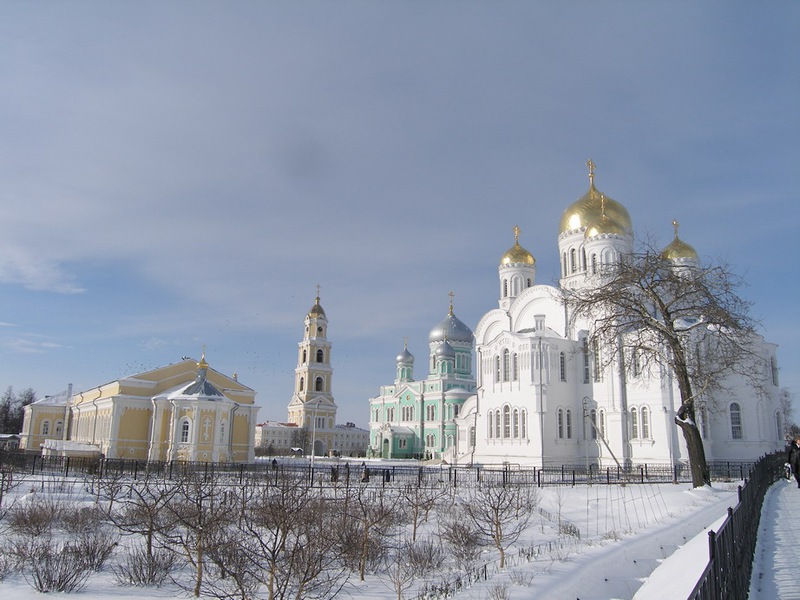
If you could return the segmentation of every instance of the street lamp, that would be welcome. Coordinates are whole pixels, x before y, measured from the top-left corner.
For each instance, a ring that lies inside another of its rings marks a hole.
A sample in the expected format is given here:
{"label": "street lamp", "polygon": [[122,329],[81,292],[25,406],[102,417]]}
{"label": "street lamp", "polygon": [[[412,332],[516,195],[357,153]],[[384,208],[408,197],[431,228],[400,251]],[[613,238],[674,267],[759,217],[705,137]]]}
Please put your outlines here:
{"label": "street lamp", "polygon": [[312,478],[313,474],[315,451],[315,441],[316,431],[317,413],[319,406],[319,398],[315,404],[315,409],[313,415],[312,435],[311,454],[311,464]]}

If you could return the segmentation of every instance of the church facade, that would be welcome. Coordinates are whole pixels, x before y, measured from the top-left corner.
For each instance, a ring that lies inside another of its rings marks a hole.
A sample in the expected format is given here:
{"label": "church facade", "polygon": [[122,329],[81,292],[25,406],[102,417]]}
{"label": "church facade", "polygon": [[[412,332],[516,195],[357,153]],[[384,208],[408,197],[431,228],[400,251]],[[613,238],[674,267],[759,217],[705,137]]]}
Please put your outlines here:
{"label": "church facade", "polygon": [[456,421],[467,399],[476,392],[476,383],[473,373],[473,332],[454,315],[452,298],[448,314],[429,334],[428,376],[419,382],[414,380],[414,358],[406,346],[396,359],[396,377],[393,384],[380,387],[380,394],[370,399],[370,455],[376,457],[438,459],[455,448],[457,434]]}
{"label": "church facade", "polygon": [[[471,464],[525,466],[586,465],[610,467],[649,462],[674,464],[689,460],[683,436],[674,421],[682,402],[676,381],[667,368],[638,372],[621,364],[622,359],[603,362],[599,359],[607,349],[589,346],[593,320],[571,318],[568,300],[569,292],[595,283],[603,265],[613,265],[634,251],[633,226],[627,209],[595,188],[593,163],[589,161],[590,189],[562,212],[557,241],[561,276],[558,286],[536,284],[536,259],[520,242],[520,229],[515,227],[514,245],[501,257],[498,269],[498,307],[486,313],[477,323],[473,336],[460,321],[456,333],[443,334],[454,322],[444,323],[431,331],[428,379],[415,382],[412,375],[413,359],[405,349],[398,357],[395,383],[381,387],[379,395],[369,400],[371,415],[371,452],[382,457],[438,457],[451,464]],[[696,405],[696,416],[707,460],[751,460],[784,447],[782,417],[779,409],[776,346],[759,337],[751,341],[764,369],[760,394],[743,378],[731,374],[723,392],[705,395]],[[699,263],[696,249],[679,238],[675,221],[675,237],[661,254],[679,268]],[[451,357],[457,341],[461,370]],[[475,376],[469,356],[474,351]]]}
{"label": "church facade", "polygon": [[[598,360],[606,348],[589,348],[588,339],[594,321],[572,319],[569,314],[568,291],[595,284],[602,265],[613,265],[633,252],[633,226],[626,207],[598,191],[594,183],[594,165],[590,160],[590,189],[566,209],[561,218],[558,239],[561,274],[559,287],[535,284],[535,257],[519,244],[519,229],[515,227],[515,243],[500,260],[498,308],[486,313],[475,327],[477,393],[467,401],[457,420],[458,444],[444,457],[454,463],[481,463],[535,466],[583,464],[607,467],[647,462],[674,463],[688,460],[686,446],[675,419],[681,403],[677,382],[666,368],[647,373],[624,367],[621,357],[610,362]],[[708,460],[750,460],[784,447],[778,396],[776,346],[758,338],[752,344],[764,367],[762,393],[757,394],[743,378],[731,375],[723,393],[705,396],[697,404],[698,425]],[[675,238],[661,253],[678,268],[699,262],[695,249],[679,238],[675,221]]]}
{"label": "church facade", "polygon": [[229,377],[209,368],[204,355],[199,362],[189,359],[150,371],[130,376],[78,393],[69,393],[35,402],[25,408],[21,446],[28,451],[41,451],[45,455],[78,456],[97,456],[154,461],[250,462],[254,459],[254,431],[258,407],[254,405],[255,391],[239,383],[236,377]]}

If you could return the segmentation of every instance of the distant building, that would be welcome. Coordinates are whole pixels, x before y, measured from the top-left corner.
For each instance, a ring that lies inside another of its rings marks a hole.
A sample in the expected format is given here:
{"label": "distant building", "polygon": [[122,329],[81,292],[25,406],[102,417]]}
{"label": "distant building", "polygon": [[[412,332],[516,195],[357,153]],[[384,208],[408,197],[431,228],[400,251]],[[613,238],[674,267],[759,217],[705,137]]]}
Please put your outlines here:
{"label": "distant building", "polygon": [[379,395],[370,399],[370,455],[385,458],[419,458],[438,459],[456,445],[457,428],[455,422],[465,401],[475,393],[476,385],[472,364],[473,332],[455,316],[451,302],[448,315],[429,333],[428,376],[416,382],[413,375],[414,358],[406,346],[396,359],[396,378],[393,384],[381,386]]}
{"label": "distant building", "polygon": [[257,447],[267,453],[280,454],[291,454],[293,448],[304,454],[354,456],[361,456],[365,454],[369,439],[369,432],[350,423],[343,425],[336,425],[337,406],[332,393],[331,343],[327,338],[328,319],[317,295],[314,304],[305,316],[303,337],[298,346],[298,359],[295,371],[294,391],[288,406],[288,422],[266,421],[257,425],[256,430]]}
{"label": "distant building", "polygon": [[83,392],[42,399],[25,407],[21,446],[27,450],[41,451],[46,455],[88,455],[156,461],[245,462],[254,460],[255,419],[259,408],[254,405],[255,392],[232,378],[210,369],[204,355],[198,363],[190,359],[150,371],[122,378]]}

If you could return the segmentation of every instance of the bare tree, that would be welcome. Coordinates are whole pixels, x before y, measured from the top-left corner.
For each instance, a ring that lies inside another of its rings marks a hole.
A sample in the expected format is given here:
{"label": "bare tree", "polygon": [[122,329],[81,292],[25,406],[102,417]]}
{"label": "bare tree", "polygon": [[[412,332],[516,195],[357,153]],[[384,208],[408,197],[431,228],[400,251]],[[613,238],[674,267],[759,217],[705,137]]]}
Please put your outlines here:
{"label": "bare tree", "polygon": [[146,557],[151,560],[154,556],[154,546],[159,534],[167,535],[179,520],[174,511],[168,510],[173,498],[178,491],[178,487],[175,483],[148,476],[145,479],[126,483],[126,494],[113,485],[109,488],[101,487],[101,491],[106,491],[118,500],[115,504],[110,498],[107,513],[109,518],[124,534],[138,534],[144,537]]}
{"label": "bare tree", "polygon": [[595,281],[582,288],[569,291],[567,298],[573,326],[582,318],[590,323],[589,345],[596,350],[595,361],[603,367],[615,365],[624,375],[626,368],[652,372],[665,367],[676,380],[680,393],[681,405],[674,419],[686,441],[694,487],[708,484],[710,479],[702,441],[695,416],[698,400],[724,385],[725,378],[732,373],[741,374],[758,387],[758,375],[764,372],[763,358],[753,354],[752,345],[757,336],[756,323],[749,315],[750,304],[735,292],[744,283],[725,266],[677,265],[664,257],[649,243],[642,251],[627,256],[616,264],[600,266]]}
{"label": "bare tree", "polygon": [[167,532],[161,532],[171,544],[181,549],[194,572],[193,583],[189,588],[195,597],[199,597],[203,589],[205,568],[210,560],[214,542],[222,537],[219,532],[228,526],[235,513],[225,501],[226,496],[220,483],[199,473],[188,472],[177,484],[175,493],[171,498],[167,508],[176,526]]}
{"label": "bare tree", "polygon": [[239,533],[236,545],[222,547],[239,554],[237,560],[231,562],[248,578],[254,579],[265,585],[268,600],[287,600],[291,598],[334,598],[346,581],[347,574],[341,555],[337,550],[337,537],[334,533],[339,518],[337,508],[319,491],[308,485],[307,480],[284,475],[274,485],[255,487],[240,492],[247,495],[241,503],[243,509],[236,529]]}
{"label": "bare tree", "polygon": [[365,574],[370,563],[377,565],[383,560],[388,549],[387,540],[393,535],[393,528],[404,517],[400,502],[400,497],[395,491],[384,488],[374,488],[363,484],[348,488],[338,529],[341,551],[346,558],[353,558],[361,581],[365,580]]}
{"label": "bare tree", "polygon": [[400,492],[404,505],[410,514],[412,525],[412,542],[417,540],[417,531],[419,526],[427,521],[431,510],[441,501],[449,495],[449,489],[445,486],[428,486],[409,484],[403,488]]}
{"label": "bare tree", "polygon": [[794,439],[794,432],[792,431],[796,426],[793,420],[793,398],[791,392],[786,388],[782,388],[779,393],[779,409],[783,426],[783,431],[779,432],[787,439]]}
{"label": "bare tree", "polygon": [[493,545],[499,552],[501,569],[505,567],[505,554],[507,547],[516,542],[527,527],[539,500],[537,488],[526,485],[509,485],[485,484],[470,490],[460,507],[465,521],[479,534],[484,543]]}

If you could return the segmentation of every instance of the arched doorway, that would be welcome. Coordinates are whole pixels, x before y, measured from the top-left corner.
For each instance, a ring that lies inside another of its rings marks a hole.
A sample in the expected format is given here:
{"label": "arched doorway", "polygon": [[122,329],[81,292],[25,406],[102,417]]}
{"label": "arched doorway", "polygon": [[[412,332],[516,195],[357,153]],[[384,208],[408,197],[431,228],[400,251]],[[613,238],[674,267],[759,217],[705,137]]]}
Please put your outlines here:
{"label": "arched doorway", "polygon": [[384,439],[382,444],[382,448],[381,457],[384,458],[389,458],[390,450],[390,444],[389,439]]}
{"label": "arched doorway", "polygon": [[324,454],[324,444],[322,440],[315,440],[314,445],[313,452],[315,456],[323,456]]}

